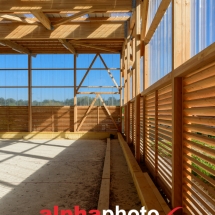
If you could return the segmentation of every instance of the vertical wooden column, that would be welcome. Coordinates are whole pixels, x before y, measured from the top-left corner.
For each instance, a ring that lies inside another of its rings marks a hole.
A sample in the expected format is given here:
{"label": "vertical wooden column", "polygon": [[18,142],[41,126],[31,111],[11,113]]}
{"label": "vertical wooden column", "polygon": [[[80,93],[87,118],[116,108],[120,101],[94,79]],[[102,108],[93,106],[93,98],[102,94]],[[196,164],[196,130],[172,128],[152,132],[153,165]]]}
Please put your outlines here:
{"label": "vertical wooden column", "polygon": [[130,79],[131,75],[130,66],[130,40],[128,36],[127,41],[127,102],[131,99],[130,96]]}
{"label": "vertical wooden column", "polygon": [[123,64],[122,60],[123,62],[122,54],[120,54],[120,106],[122,107],[123,104],[122,99],[122,77],[123,68]]}
{"label": "vertical wooden column", "polygon": [[143,84],[143,88],[144,90],[148,88],[149,86],[149,59],[150,61],[149,56],[149,49],[148,45],[145,45],[144,56],[144,70],[143,79],[144,77]]}
{"label": "vertical wooden column", "polygon": [[[183,180],[183,111],[183,92],[182,77],[172,78],[172,178],[172,207],[182,206],[183,202],[182,200]],[[174,75],[174,69],[181,65],[190,58],[190,0],[181,1],[179,0],[172,0],[172,47],[172,71]],[[183,213],[180,209],[175,215],[178,215]]]}
{"label": "vertical wooden column", "polygon": [[127,142],[129,145],[131,141],[130,138],[130,102],[128,102],[127,105],[127,118],[128,116],[127,120],[128,124],[127,125],[127,136],[126,134],[127,138]]}
{"label": "vertical wooden column", "polygon": [[32,132],[32,59],[31,55],[28,55],[28,132]]}
{"label": "vertical wooden column", "polygon": [[[122,91],[123,93],[122,88],[122,80],[123,66],[123,58],[121,53],[120,56],[120,124],[121,126],[119,128],[120,132],[122,132],[122,110],[123,100],[122,100],[123,98]],[[125,123],[124,124],[125,126]]]}
{"label": "vertical wooden column", "polygon": [[[135,98],[136,94],[136,39],[135,36],[132,40],[132,53],[133,51],[132,56],[133,61],[132,70],[132,98]],[[135,30],[136,28],[136,23],[135,25]],[[136,31],[135,34],[136,36]]]}
{"label": "vertical wooden column", "polygon": [[142,130],[143,134],[143,141],[142,139],[143,143],[143,162],[145,163],[146,152],[145,151],[145,96],[143,96],[143,125],[142,123],[143,128],[142,126],[143,132]]}
{"label": "vertical wooden column", "polygon": [[127,100],[128,102],[127,98],[128,88],[127,90],[128,86],[128,82],[127,69],[128,71],[127,66],[127,40],[125,40],[125,43],[123,56],[125,57],[123,59],[124,63],[123,61],[124,69],[123,67],[124,73],[124,120],[125,124],[124,122],[125,128],[124,126],[124,131],[126,138],[126,142],[128,139],[127,133],[128,125],[128,105]]}
{"label": "vertical wooden column", "polygon": [[158,172],[158,92],[156,89],[155,94],[155,179],[157,182]]}
{"label": "vertical wooden column", "polygon": [[[172,143],[173,141],[172,150],[172,177],[173,175],[172,184],[172,207],[182,206],[182,191],[183,165],[182,166],[183,161],[182,150],[183,138],[183,134],[182,125],[183,127],[182,119],[183,121],[182,107],[183,103],[182,102],[182,79],[183,78],[179,77],[177,78],[173,78],[172,85],[172,91],[173,89],[172,96],[173,100],[172,107]],[[182,214],[182,211],[180,211],[176,213],[177,215]]]}
{"label": "vertical wooden column", "polygon": [[138,162],[140,162],[140,95],[139,93],[136,97],[135,102],[135,116],[136,126],[135,139],[136,143],[135,148],[135,157]]}
{"label": "vertical wooden column", "polygon": [[135,23],[135,50],[134,48],[135,54],[135,96],[136,96],[135,103],[135,126],[136,124],[135,139],[136,144],[135,147],[135,156],[137,161],[140,162],[140,65],[141,49],[140,32],[141,34],[140,17],[141,17],[140,14],[141,4],[140,0],[136,0],[136,4]]}
{"label": "vertical wooden column", "polygon": [[127,58],[126,64],[127,64],[126,68],[127,78],[127,136],[126,134],[127,138],[127,143],[129,144],[131,142],[130,137],[130,101],[129,103],[130,97],[130,79],[131,75],[130,68],[130,43],[129,38],[128,36],[126,41],[127,45],[127,50],[126,48],[127,54],[126,53]]}
{"label": "vertical wooden column", "polygon": [[76,60],[76,55],[74,55],[74,132],[78,131],[77,130],[77,97],[76,82],[76,62],[77,58]]}
{"label": "vertical wooden column", "polygon": [[98,105],[97,110],[97,130],[99,131],[100,130],[99,127],[99,111],[100,107]]}
{"label": "vertical wooden column", "polygon": [[173,11],[172,15],[173,19],[173,32],[174,38],[173,36],[174,46],[174,69],[181,65],[182,64],[190,58],[190,7],[190,1],[192,0],[183,0],[185,1],[177,0],[173,0],[173,5],[172,3]]}

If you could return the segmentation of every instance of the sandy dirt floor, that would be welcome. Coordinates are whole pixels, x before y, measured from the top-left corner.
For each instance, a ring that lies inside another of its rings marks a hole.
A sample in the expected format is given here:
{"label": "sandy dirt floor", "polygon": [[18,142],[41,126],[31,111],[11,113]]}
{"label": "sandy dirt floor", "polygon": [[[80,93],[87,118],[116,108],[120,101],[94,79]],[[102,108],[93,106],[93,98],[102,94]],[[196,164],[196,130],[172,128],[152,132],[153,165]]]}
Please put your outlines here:
{"label": "sandy dirt floor", "polygon": [[96,140],[80,140],[76,141],[68,140],[57,140],[47,141],[43,140],[19,141],[10,141],[0,140],[0,215],[38,215],[41,209],[53,209],[53,205],[58,205],[60,209],[72,209],[74,205],[78,205],[84,210],[96,209],[98,200],[106,146],[106,141]]}
{"label": "sandy dirt floor", "polygon": [[[99,196],[106,146],[106,141],[100,140],[65,140],[60,139],[56,140],[19,140],[15,141],[9,140],[0,140],[0,215],[39,215],[41,209],[49,209],[53,211],[54,204],[60,207],[58,209],[73,209],[75,205],[79,205],[83,209],[87,211],[97,208]],[[111,182],[110,209],[115,209],[115,205],[119,205],[121,209],[127,210],[134,209],[140,209],[141,205],[124,157],[120,146],[117,140],[111,140]]]}

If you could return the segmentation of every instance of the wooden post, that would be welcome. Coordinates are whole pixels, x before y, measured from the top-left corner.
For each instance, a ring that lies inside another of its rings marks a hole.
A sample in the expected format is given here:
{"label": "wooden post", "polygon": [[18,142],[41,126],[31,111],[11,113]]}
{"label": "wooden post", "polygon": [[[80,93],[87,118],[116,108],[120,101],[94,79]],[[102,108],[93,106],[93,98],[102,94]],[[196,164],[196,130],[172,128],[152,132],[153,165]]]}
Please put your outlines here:
{"label": "wooden post", "polygon": [[76,81],[76,62],[77,58],[75,54],[74,57],[74,132],[78,131],[77,130],[77,96]]}
{"label": "wooden post", "polygon": [[[178,77],[172,79],[172,178],[172,207],[182,206],[183,202],[182,200],[183,178],[183,164],[182,166],[183,158],[183,115],[182,111],[183,105],[183,93],[182,78]],[[172,72],[173,74],[175,69],[190,58],[190,0],[181,1],[179,0],[173,0],[172,3],[172,54]],[[180,209],[176,214],[177,215],[184,213]]]}
{"label": "wooden post", "polygon": [[32,62],[31,55],[28,55],[28,132],[32,132]]}
{"label": "wooden post", "polygon": [[127,138],[127,142],[129,145],[130,141],[130,102],[128,102],[127,105],[127,123],[128,121],[127,128],[127,133],[126,134]]}
{"label": "wooden post", "polygon": [[172,15],[173,19],[173,32],[174,38],[173,36],[174,46],[174,69],[181,65],[182,64],[190,58],[190,0],[183,0],[185,1],[177,0],[173,0],[173,11]]}
{"label": "wooden post", "polygon": [[[136,59],[137,55],[136,57],[136,38],[133,38],[132,44],[133,58],[132,74],[132,97],[133,99],[136,95],[136,66],[137,65],[136,61],[137,63]],[[136,27],[136,24],[135,25]]]}
{"label": "wooden post", "polygon": [[97,108],[97,130],[99,131],[100,130],[99,127],[99,105]]}
{"label": "wooden post", "polygon": [[[172,91],[173,89],[172,96],[173,100],[172,107],[172,143],[173,141],[172,150],[172,177],[173,175],[172,184],[172,207],[182,206],[182,176],[183,178],[182,169],[182,163],[183,159],[182,154],[183,133],[182,126],[183,126],[182,119],[183,115],[182,114],[182,78],[180,77],[178,78],[174,78],[172,82]],[[178,211],[177,215],[182,214],[182,211]]]}
{"label": "wooden post", "polygon": [[136,97],[135,102],[136,103],[135,106],[136,110],[135,111],[136,117],[135,115],[136,125],[136,131],[135,142],[136,140],[135,149],[135,157],[138,162],[140,162],[140,95],[139,93]]}
{"label": "wooden post", "polygon": [[158,172],[158,90],[156,90],[155,93],[155,179],[157,182]]}
{"label": "wooden post", "polygon": [[145,159],[146,155],[145,150],[145,96],[143,96],[143,122],[142,126],[144,127],[142,127],[143,131],[142,129],[143,135],[143,141],[142,139],[143,143],[143,161],[145,164]]}
{"label": "wooden post", "polygon": [[127,102],[131,99],[130,96],[130,79],[131,75],[130,66],[130,49],[129,45],[130,47],[129,36],[127,39]]}
{"label": "wooden post", "polygon": [[150,61],[149,56],[149,48],[148,46],[150,45],[145,45],[144,56],[144,72],[143,79],[144,77],[143,84],[143,88],[144,90],[148,88],[149,86],[149,59]]}
{"label": "wooden post", "polygon": [[53,107],[51,107],[52,113],[51,120],[52,124],[51,122],[52,126],[52,132],[54,132],[54,120]]}
{"label": "wooden post", "polygon": [[136,4],[135,23],[135,50],[134,48],[135,54],[135,97],[136,95],[135,104],[135,123],[136,127],[135,132],[135,156],[137,161],[140,162],[140,65],[141,49],[140,44],[141,46],[140,35],[141,31],[140,20],[140,14],[141,4],[140,0],[136,0]]}
{"label": "wooden post", "polygon": [[122,60],[123,62],[122,55],[121,53],[120,56],[120,106],[121,108],[123,104],[122,99],[122,76],[123,64]]}

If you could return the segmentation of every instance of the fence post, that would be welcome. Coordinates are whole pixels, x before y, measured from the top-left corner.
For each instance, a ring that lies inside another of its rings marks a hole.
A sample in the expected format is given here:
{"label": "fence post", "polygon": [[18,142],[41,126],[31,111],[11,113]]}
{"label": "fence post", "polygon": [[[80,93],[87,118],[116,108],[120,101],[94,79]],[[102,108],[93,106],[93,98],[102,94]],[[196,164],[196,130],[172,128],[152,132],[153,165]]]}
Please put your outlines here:
{"label": "fence post", "polygon": [[157,182],[158,172],[158,90],[156,90],[155,93],[155,179]]}
{"label": "fence post", "polygon": [[[183,134],[182,125],[183,127],[182,119],[183,121],[182,107],[183,103],[182,102],[182,78],[180,77],[176,77],[178,78],[173,78],[172,85],[172,100],[173,98],[172,107],[172,178],[172,205],[173,209],[175,207],[182,206],[182,187],[183,167],[182,163],[183,159],[182,154]],[[183,214],[181,210],[176,213],[177,214]]]}

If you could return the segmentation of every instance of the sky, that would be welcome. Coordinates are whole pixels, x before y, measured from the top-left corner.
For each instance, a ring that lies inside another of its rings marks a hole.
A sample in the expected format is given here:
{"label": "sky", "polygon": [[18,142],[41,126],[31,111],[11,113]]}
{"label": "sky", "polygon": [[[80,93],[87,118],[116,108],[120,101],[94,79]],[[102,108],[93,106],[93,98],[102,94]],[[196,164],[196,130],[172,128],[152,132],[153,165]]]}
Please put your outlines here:
{"label": "sky", "polygon": [[[62,101],[66,99],[72,99],[74,93],[73,88],[40,88],[38,87],[53,86],[61,87],[65,86],[70,87],[74,85],[74,56],[71,54],[42,54],[32,58],[32,100],[42,101],[45,99],[53,99]],[[27,100],[28,72],[27,67],[28,63],[28,59],[27,55],[16,54],[18,55],[0,55],[0,87],[8,86],[7,87],[17,86],[22,88],[0,88],[0,96],[6,99],[10,98]],[[97,70],[101,68],[106,69],[99,57],[97,57],[91,69],[82,85],[83,86],[115,86],[107,71],[108,70]],[[108,68],[113,69],[110,70],[118,85],[120,85],[120,54],[101,54]],[[78,86],[96,54],[79,54],[77,58],[77,76],[76,80]],[[97,92],[95,91],[109,92],[116,91],[116,88],[108,88],[104,89],[98,88],[80,88],[80,92]],[[103,98],[107,98],[112,95],[104,95]],[[118,100],[120,95],[114,95]],[[15,68],[19,70],[9,70]]]}

